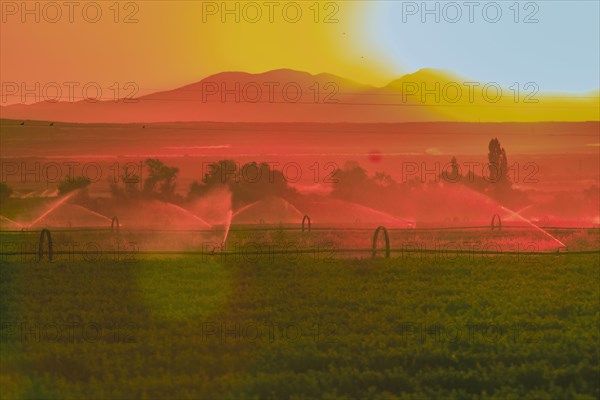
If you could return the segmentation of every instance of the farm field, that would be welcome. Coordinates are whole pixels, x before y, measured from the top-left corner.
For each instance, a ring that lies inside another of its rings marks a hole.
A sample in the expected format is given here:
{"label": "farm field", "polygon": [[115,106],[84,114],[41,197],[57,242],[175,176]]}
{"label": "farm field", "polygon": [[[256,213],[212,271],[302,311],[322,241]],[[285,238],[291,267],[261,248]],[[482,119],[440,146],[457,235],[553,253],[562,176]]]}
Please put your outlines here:
{"label": "farm field", "polygon": [[[16,190],[24,193],[52,191],[56,183],[70,174],[90,176],[95,182],[90,188],[93,195],[108,195],[108,179],[128,165],[138,172],[137,166],[149,157],[157,158],[180,169],[177,189],[182,195],[187,192],[192,181],[200,179],[207,169],[208,164],[223,159],[233,159],[240,163],[257,161],[272,163],[280,169],[293,163],[300,167],[297,187],[306,188],[328,181],[332,165],[342,168],[347,161],[357,161],[371,173],[385,171],[400,183],[412,178],[406,169],[414,163],[418,163],[417,177],[439,164],[442,168],[455,155],[466,175],[468,169],[467,162],[479,163],[475,169],[478,175],[482,173],[481,163],[487,162],[486,149],[490,137],[502,137],[503,144],[510,150],[510,163],[520,173],[517,182],[523,189],[549,191],[570,189],[578,190],[598,181],[598,155],[595,147],[589,145],[597,141],[600,125],[597,121],[581,123],[451,123],[447,122],[410,124],[262,124],[202,123],[149,124],[144,127],[132,124],[81,124],[51,123],[47,121],[29,121],[23,127],[20,120],[0,119],[2,158],[0,162],[0,178]],[[381,158],[373,160],[372,155],[380,153]]]}
{"label": "farm field", "polygon": [[[600,231],[598,227],[597,154],[590,148],[557,152],[552,132],[564,136],[571,127],[580,133],[577,140],[589,142],[597,123],[538,126],[545,154],[522,152],[510,156],[515,165],[537,164],[535,183],[513,178],[502,201],[494,198],[492,185],[470,188],[470,180],[453,184],[440,180],[411,184],[402,169],[417,162],[421,172],[451,160],[450,153],[426,150],[440,137],[425,138],[414,148],[386,148],[390,134],[415,138],[412,125],[358,126],[347,133],[368,143],[338,140],[348,125],[302,127],[313,140],[298,139],[292,155],[288,151],[292,126],[223,126],[219,135],[208,135],[216,126],[145,126],[143,142],[137,128],[103,126],[102,140],[93,126],[52,124],[55,140],[47,141],[50,125],[9,124],[3,143],[2,171],[7,190],[0,207],[0,399],[304,399],[315,398],[334,399],[594,399],[600,397],[598,348],[600,319]],[[460,162],[485,161],[487,136],[479,136],[478,128],[496,134],[506,125],[432,125],[417,127],[445,137],[446,151],[458,151]],[[285,167],[269,171],[284,177],[283,185],[245,180],[241,163],[258,161],[297,164],[306,173],[294,186],[285,177]],[[65,188],[65,180],[49,182],[41,167],[73,165],[96,165],[103,178],[81,188]],[[225,183],[219,175],[204,176],[207,163],[229,158],[237,161],[237,181]],[[538,127],[525,124],[505,139],[515,149],[525,145],[518,139]],[[133,187],[126,184],[129,172],[115,181],[128,165],[141,177]],[[390,171],[389,185],[379,186],[377,171]],[[38,140],[46,142],[44,153],[28,151]],[[155,174],[181,169],[176,181]],[[266,140],[279,145],[264,155],[260,148]],[[172,154],[181,144],[189,145],[190,154]],[[456,129],[466,129],[461,146],[455,139]],[[329,182],[330,169],[337,166],[335,181]],[[172,183],[172,193],[161,192]],[[156,190],[145,191],[149,181]],[[28,139],[20,137],[26,126]]]}
{"label": "farm field", "polygon": [[258,257],[242,262],[229,257],[182,256],[141,256],[120,260],[39,262],[12,256],[2,258],[2,330],[0,398],[149,398],[203,399],[226,398],[355,398],[359,399],[484,398],[592,399],[600,397],[598,356],[600,293],[599,254],[539,254],[524,261],[505,254],[491,261],[463,255],[442,259],[432,257],[376,259],[315,259],[308,255],[287,259]]}
{"label": "farm field", "polygon": [[413,2],[409,1],[165,1],[35,2],[0,1],[0,400],[600,400],[600,18],[600,1]]}

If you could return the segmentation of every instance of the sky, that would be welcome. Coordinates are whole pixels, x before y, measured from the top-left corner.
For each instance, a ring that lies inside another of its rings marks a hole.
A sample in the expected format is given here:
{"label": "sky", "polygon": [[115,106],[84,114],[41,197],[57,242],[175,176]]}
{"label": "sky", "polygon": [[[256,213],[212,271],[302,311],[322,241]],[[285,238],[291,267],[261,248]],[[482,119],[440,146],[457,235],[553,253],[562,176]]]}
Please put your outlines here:
{"label": "sky", "polygon": [[[366,43],[373,43],[383,58],[397,69],[415,70],[426,67],[435,67],[449,69],[461,75],[481,81],[497,82],[508,87],[514,82],[536,82],[543,92],[577,92],[594,90],[599,87],[600,22],[600,1],[571,1],[549,1],[527,2],[504,1],[496,2],[477,2],[480,6],[461,6],[466,2],[427,2],[424,8],[421,2],[378,1],[370,9],[363,26]],[[429,14],[424,11],[436,9],[437,3],[439,12]],[[447,3],[457,4],[461,7],[451,6]]]}
{"label": "sky", "polygon": [[[388,1],[241,1],[120,1],[76,2],[72,9],[63,2],[18,2],[1,0],[0,5],[0,73],[2,83],[13,82],[26,85],[73,82],[83,85],[94,81],[106,88],[117,82],[122,91],[127,82],[135,82],[139,95],[177,87],[197,81],[212,74],[225,71],[263,72],[268,70],[287,68],[315,73],[328,72],[361,82],[381,86],[402,75],[424,68],[443,68],[465,78],[507,86],[535,81],[541,92],[581,93],[599,89],[600,10],[598,1],[527,1],[472,2],[473,6],[465,6],[466,2],[416,2]],[[439,15],[423,13],[436,7]]]}

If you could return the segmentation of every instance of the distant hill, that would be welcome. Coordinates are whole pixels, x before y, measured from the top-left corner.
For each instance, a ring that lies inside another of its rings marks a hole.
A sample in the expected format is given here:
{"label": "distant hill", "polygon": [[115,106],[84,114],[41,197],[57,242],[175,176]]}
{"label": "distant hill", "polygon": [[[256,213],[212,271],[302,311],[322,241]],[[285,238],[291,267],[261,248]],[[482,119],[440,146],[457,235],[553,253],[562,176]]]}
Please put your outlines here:
{"label": "distant hill", "polygon": [[362,84],[330,74],[312,74],[286,69],[281,69],[258,74],[239,72],[226,72],[210,76],[198,82],[172,90],[155,93],[126,101],[113,101],[41,102],[29,105],[19,104],[0,107],[2,118],[87,123],[146,123],[169,122],[259,122],[376,123],[447,121],[484,122],[581,121],[600,121],[599,92],[593,92],[582,97],[545,95],[537,92],[535,87],[520,83],[518,94],[514,89],[502,88],[492,83],[475,83],[442,70],[424,69],[402,77],[380,88]]}

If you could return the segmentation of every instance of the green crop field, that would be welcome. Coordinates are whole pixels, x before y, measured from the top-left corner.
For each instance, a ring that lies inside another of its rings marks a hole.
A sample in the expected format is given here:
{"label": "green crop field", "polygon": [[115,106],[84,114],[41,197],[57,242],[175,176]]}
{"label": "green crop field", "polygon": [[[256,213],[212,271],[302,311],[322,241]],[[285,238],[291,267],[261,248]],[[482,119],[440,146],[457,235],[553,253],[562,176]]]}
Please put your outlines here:
{"label": "green crop field", "polygon": [[383,259],[316,259],[311,254],[283,260],[276,257],[257,257],[241,262],[233,257],[139,255],[122,260],[37,262],[33,257],[4,256],[1,267],[1,313],[2,329],[0,383],[1,399],[102,399],[106,398],[175,399],[301,399],[308,398],[351,399],[493,398],[504,399],[594,399],[600,397],[598,354],[600,315],[599,254],[563,254],[518,258],[507,254],[491,259],[464,255],[442,259],[430,256]]}

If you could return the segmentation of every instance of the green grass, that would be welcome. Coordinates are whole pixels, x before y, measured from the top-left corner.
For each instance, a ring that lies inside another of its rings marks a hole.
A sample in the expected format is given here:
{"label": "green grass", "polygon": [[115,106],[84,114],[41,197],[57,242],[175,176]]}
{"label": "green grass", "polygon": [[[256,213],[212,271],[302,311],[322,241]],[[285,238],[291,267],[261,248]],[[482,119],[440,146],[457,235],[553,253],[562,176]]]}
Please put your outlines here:
{"label": "green grass", "polygon": [[29,221],[33,220],[51,204],[53,200],[52,198],[47,198],[31,197],[33,198],[19,199],[11,199],[4,201],[0,204],[0,214],[6,217],[14,220],[19,219],[23,221]]}
{"label": "green grass", "polygon": [[[357,399],[488,398],[591,399],[600,397],[598,355],[600,312],[599,254],[585,255],[535,256],[536,263],[517,262],[514,257],[504,256],[492,263],[482,257],[438,260],[430,257],[416,259],[315,261],[312,256],[301,257],[297,262],[264,260],[242,263],[230,259],[194,257],[144,258],[134,262],[76,262],[38,263],[2,259],[0,316],[3,324],[1,348],[0,398],[104,399],[109,398],[187,399],[246,398],[334,398]],[[54,330],[19,333],[17,324],[49,326],[79,323],[71,336],[63,331],[60,340],[52,341]],[[223,323],[238,336],[214,334]],[[95,339],[90,324],[103,328],[102,336]],[[82,324],[88,327],[86,336],[77,330]],[[409,327],[424,327],[422,335]]]}

